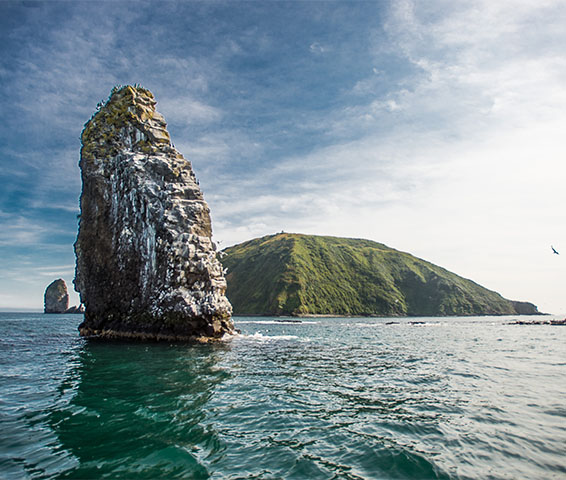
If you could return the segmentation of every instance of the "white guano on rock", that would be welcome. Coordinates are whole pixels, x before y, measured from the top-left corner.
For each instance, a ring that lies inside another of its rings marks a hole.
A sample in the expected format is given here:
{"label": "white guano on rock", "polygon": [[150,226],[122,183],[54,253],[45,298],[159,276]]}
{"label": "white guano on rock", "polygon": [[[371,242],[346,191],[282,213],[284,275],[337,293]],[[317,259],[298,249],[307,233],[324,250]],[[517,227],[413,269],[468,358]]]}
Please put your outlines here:
{"label": "white guano on rock", "polygon": [[108,101],[85,126],[83,133],[80,165],[83,184],[79,231],[75,247],[77,259],[75,285],[85,306],[85,320],[79,327],[81,334],[88,336],[178,340],[221,338],[222,334],[234,332],[230,304],[225,295],[226,283],[212,238],[210,213],[190,164],[172,145],[164,118],[155,111],[155,101],[151,92],[142,88],[127,86],[113,91]]}

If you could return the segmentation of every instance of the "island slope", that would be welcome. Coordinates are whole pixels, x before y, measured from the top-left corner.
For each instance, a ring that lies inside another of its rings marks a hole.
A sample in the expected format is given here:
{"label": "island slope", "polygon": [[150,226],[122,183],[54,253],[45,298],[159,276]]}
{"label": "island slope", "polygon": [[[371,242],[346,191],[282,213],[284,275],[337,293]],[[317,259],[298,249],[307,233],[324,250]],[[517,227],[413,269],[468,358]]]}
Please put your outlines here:
{"label": "island slope", "polygon": [[536,306],[526,302],[513,302],[494,292],[431,263],[370,240],[282,233],[251,240],[225,249],[221,253],[221,261],[227,272],[227,294],[236,314],[283,315],[349,315],[406,316],[492,315],[517,314],[538,314]]}

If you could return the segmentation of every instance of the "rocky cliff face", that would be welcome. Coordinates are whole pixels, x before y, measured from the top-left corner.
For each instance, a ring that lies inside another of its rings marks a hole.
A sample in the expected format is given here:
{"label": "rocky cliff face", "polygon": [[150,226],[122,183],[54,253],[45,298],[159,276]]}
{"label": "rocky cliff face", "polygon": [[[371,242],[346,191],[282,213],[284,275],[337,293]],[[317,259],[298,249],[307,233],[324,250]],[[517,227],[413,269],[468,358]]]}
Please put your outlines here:
{"label": "rocky cliff face", "polygon": [[77,261],[75,285],[85,306],[85,320],[79,328],[82,335],[178,340],[201,338],[217,338],[233,330],[230,304],[225,296],[226,283],[211,237],[211,224],[209,211],[189,162],[172,146],[164,118],[155,109],[155,101],[152,93],[143,88],[127,86],[113,91],[109,99],[86,125],[83,131],[80,165],[83,183],[79,232],[75,247]]}
{"label": "rocky cliff face", "polygon": [[65,313],[69,306],[69,297],[66,282],[62,279],[57,279],[50,284],[46,289],[44,296],[44,313]]}

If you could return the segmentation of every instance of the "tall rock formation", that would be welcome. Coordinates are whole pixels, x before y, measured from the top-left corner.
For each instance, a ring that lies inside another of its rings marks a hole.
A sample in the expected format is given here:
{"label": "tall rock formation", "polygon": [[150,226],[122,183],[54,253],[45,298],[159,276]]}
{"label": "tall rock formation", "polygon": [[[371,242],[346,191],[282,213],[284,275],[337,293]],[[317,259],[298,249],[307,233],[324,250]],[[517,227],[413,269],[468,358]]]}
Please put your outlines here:
{"label": "tall rock formation", "polygon": [[54,281],[46,288],[44,296],[44,313],[65,313],[69,307],[69,298],[67,286],[63,279],[58,279]]}
{"label": "tall rock formation", "polygon": [[139,87],[126,86],[122,88],[114,88],[109,99],[93,116],[83,129],[80,165],[83,183],[79,232],[75,245],[76,261],[75,286],[86,309],[84,322],[79,326],[80,333],[85,336],[96,335],[100,337],[181,340],[218,338],[233,331],[232,308],[225,295],[226,283],[211,237],[211,224],[209,211],[189,162],[172,146],[164,117],[155,110],[156,102],[151,92]]}

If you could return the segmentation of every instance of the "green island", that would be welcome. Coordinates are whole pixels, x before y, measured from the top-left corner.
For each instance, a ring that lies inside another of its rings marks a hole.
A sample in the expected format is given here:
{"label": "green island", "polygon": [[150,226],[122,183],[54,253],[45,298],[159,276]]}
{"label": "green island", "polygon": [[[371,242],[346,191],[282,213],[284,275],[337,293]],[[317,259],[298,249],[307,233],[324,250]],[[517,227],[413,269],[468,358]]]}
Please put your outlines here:
{"label": "green island", "polygon": [[499,294],[426,261],[370,240],[283,233],[261,237],[224,249],[220,254],[228,285],[227,294],[236,315],[269,315],[286,316],[323,315],[400,316],[441,316],[539,314],[537,307],[530,303],[507,300]]}

